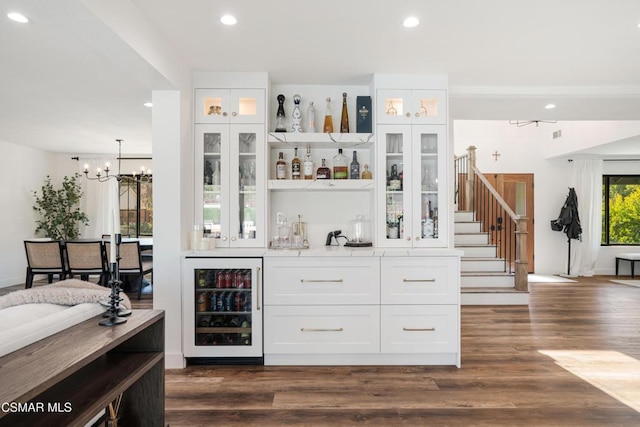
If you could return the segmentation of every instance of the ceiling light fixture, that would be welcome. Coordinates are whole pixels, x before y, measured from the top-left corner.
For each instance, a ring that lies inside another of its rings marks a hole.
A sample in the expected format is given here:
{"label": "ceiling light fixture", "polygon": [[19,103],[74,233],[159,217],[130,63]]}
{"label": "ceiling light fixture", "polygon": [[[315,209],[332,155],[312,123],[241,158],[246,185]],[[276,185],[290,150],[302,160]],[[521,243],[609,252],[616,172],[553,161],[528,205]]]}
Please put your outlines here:
{"label": "ceiling light fixture", "polygon": [[522,127],[531,124],[535,123],[535,124],[537,128],[540,123],[557,123],[556,119],[552,121],[542,120],[530,120],[526,121],[514,120],[509,120],[509,124],[515,125],[518,127]]}
{"label": "ceiling light fixture", "polygon": [[28,23],[29,19],[20,13],[15,12],[11,12],[7,14],[7,17],[12,20],[19,23]]}
{"label": "ceiling light fixture", "polygon": [[146,107],[150,108],[154,105],[150,102],[145,102],[143,105]]}
{"label": "ceiling light fixture", "polygon": [[552,109],[556,108],[556,105],[551,103],[548,104],[544,106],[545,109]]}
{"label": "ceiling light fixture", "polygon": [[237,19],[232,15],[225,15],[221,17],[220,20],[223,24],[231,26],[231,25],[235,25],[237,23]]}
{"label": "ceiling light fixture", "polygon": [[418,18],[411,16],[409,17],[407,17],[403,22],[403,26],[407,28],[412,28],[418,26],[420,22]]}

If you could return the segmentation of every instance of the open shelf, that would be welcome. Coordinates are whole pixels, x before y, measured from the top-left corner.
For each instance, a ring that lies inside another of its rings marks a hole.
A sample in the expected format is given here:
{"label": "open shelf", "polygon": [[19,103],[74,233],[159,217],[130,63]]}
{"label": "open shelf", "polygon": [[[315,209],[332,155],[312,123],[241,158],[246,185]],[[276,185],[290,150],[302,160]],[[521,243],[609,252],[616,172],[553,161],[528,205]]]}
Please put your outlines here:
{"label": "open shelf", "polygon": [[374,133],[284,133],[269,132],[267,140],[270,148],[294,148],[295,146],[302,147],[308,144],[313,148],[353,148],[360,147],[365,148],[372,147],[374,142]]}
{"label": "open shelf", "polygon": [[335,180],[331,179],[327,180],[322,179],[320,180],[315,179],[313,180],[268,180],[268,190],[297,191],[305,190],[318,191],[373,191],[375,187],[375,182],[371,179],[357,179]]}

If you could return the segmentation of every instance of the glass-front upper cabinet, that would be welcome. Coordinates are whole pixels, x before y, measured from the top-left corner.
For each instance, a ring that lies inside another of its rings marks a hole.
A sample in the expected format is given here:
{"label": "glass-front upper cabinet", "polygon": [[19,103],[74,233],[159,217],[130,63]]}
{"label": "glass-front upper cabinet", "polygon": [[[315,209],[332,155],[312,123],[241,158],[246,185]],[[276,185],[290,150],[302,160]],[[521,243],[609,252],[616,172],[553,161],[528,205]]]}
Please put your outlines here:
{"label": "glass-front upper cabinet", "polygon": [[447,113],[446,90],[392,90],[382,89],[377,91],[376,111],[377,122],[383,124],[447,124]]}
{"label": "glass-front upper cabinet", "polygon": [[446,166],[446,125],[413,126],[379,125],[378,130],[379,143],[378,170],[386,172],[386,179],[378,180],[378,211],[385,215],[379,215],[378,234],[378,245],[389,247],[443,247],[447,245],[448,230]]}
{"label": "glass-front upper cabinet", "polygon": [[264,89],[195,89],[195,123],[265,123],[265,93]]}
{"label": "glass-front upper cabinet", "polygon": [[202,226],[204,233],[215,239],[217,247],[264,247],[265,195],[264,164],[264,125],[196,125],[196,152],[201,153],[196,165],[196,198],[197,206],[195,223]]}

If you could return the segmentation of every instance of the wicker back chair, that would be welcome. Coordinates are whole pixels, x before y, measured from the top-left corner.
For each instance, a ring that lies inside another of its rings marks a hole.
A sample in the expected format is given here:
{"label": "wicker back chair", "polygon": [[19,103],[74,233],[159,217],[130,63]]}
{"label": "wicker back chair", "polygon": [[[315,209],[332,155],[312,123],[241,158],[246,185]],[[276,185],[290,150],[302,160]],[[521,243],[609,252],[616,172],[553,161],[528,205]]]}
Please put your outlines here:
{"label": "wicker back chair", "polygon": [[[143,286],[143,279],[145,275],[152,274],[153,269],[152,260],[142,256],[139,243],[138,241],[125,241],[120,243],[120,257],[119,270],[121,277],[128,278],[131,285],[132,290],[137,290],[138,294],[138,299],[141,299],[141,294]],[[107,256],[107,262],[111,263],[110,254],[110,242],[105,241],[105,249]]]}
{"label": "wicker back chair", "polygon": [[71,276],[80,275],[82,280],[88,281],[90,275],[100,275],[98,285],[106,286],[109,275],[103,242],[99,240],[93,241],[68,241],[65,243],[67,259],[67,266],[68,272]]}
{"label": "wicker back chair", "polygon": [[54,274],[59,275],[60,279],[65,279],[67,274],[65,266],[62,245],[60,241],[26,240],[24,242],[27,261],[27,266],[25,284],[25,288],[31,288],[33,283],[34,274],[46,274],[48,277],[48,283],[52,283]]}

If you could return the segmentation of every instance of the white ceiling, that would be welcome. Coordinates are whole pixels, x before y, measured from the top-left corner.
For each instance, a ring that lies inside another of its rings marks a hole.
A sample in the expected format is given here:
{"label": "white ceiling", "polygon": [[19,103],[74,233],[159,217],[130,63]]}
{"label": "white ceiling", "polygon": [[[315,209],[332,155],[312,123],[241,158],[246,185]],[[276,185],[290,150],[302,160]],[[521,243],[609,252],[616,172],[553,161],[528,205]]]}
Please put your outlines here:
{"label": "white ceiling", "polygon": [[[149,24],[191,70],[240,71],[268,71],[273,83],[328,84],[367,84],[373,72],[449,74],[451,114],[453,119],[640,120],[640,3],[636,0],[483,0],[438,1],[434,0],[325,0],[321,2],[300,1],[228,0],[113,0],[112,7],[136,7],[141,27]],[[0,21],[0,140],[58,152],[93,153],[114,153],[116,138],[124,138],[123,152],[141,154],[151,152],[150,110],[141,104],[151,99],[151,90],[172,88],[170,83],[115,32],[112,20],[108,25],[91,11],[100,0],[43,1],[39,0],[3,0]],[[19,10],[31,19],[30,24],[20,25],[3,17],[10,10]],[[402,20],[411,13],[421,19],[421,25],[412,29],[402,28]],[[218,18],[229,11],[239,19],[235,27],[222,26]],[[542,108],[551,101],[558,106],[553,111]]]}

